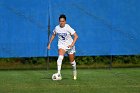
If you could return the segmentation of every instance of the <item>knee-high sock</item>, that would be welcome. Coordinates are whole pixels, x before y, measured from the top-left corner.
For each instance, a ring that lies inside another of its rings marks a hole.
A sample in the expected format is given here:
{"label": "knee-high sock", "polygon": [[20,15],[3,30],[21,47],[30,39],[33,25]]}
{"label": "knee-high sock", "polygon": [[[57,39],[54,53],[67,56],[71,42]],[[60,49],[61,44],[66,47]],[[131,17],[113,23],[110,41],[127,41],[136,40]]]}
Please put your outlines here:
{"label": "knee-high sock", "polygon": [[75,59],[72,63],[71,61],[72,68],[73,66],[73,71],[76,71],[76,64]]}
{"label": "knee-high sock", "polygon": [[63,55],[59,55],[58,59],[57,60],[57,68],[59,75],[61,72],[61,67],[64,56]]}

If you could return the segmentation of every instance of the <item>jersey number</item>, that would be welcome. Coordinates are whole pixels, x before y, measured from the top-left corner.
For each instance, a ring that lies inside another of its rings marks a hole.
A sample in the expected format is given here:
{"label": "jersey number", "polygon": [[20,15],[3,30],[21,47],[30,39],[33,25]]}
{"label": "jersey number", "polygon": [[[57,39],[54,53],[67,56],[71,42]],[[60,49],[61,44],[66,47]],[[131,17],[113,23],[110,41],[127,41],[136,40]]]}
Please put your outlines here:
{"label": "jersey number", "polygon": [[63,36],[61,36],[63,41],[64,39],[65,41],[65,37]]}

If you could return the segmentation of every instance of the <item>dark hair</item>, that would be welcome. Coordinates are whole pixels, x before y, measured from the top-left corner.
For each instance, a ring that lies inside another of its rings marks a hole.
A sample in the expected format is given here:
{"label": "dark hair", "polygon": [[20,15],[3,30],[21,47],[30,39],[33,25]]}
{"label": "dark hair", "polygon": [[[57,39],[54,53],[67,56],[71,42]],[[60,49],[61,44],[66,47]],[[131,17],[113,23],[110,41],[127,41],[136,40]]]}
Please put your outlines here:
{"label": "dark hair", "polygon": [[62,17],[63,18],[66,20],[66,16],[63,14],[62,13],[59,17],[59,21]]}

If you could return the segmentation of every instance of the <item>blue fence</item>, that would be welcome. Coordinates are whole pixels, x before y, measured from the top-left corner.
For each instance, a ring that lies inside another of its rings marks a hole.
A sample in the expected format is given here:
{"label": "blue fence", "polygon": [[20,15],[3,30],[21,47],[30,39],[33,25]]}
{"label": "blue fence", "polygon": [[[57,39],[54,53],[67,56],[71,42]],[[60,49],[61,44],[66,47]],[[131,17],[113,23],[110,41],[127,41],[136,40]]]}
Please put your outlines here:
{"label": "blue fence", "polygon": [[[51,34],[55,26],[58,25],[58,18],[60,14],[66,14],[67,18],[67,23],[78,32],[79,38],[76,44],[77,56],[82,56],[105,55],[135,55],[140,54],[140,37],[139,39],[140,29],[139,27],[140,23],[140,17],[139,19],[140,13],[139,11],[140,7],[139,5],[140,1],[138,0],[75,0],[68,0],[70,1],[62,0],[0,0],[0,53],[0,57],[32,57],[47,56],[47,52],[48,32],[48,25],[50,25],[51,30]],[[49,52],[49,56],[57,56],[57,37],[53,43]]]}

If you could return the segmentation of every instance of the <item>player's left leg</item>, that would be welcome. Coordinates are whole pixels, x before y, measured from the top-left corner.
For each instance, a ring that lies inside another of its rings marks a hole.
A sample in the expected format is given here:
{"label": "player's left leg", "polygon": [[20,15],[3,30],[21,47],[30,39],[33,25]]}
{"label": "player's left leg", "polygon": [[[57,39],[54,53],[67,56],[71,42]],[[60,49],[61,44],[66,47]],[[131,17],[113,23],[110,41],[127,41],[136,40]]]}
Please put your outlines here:
{"label": "player's left leg", "polygon": [[73,79],[76,80],[77,78],[76,63],[74,59],[75,57],[74,52],[73,54],[69,54],[69,59],[71,64],[73,68]]}

